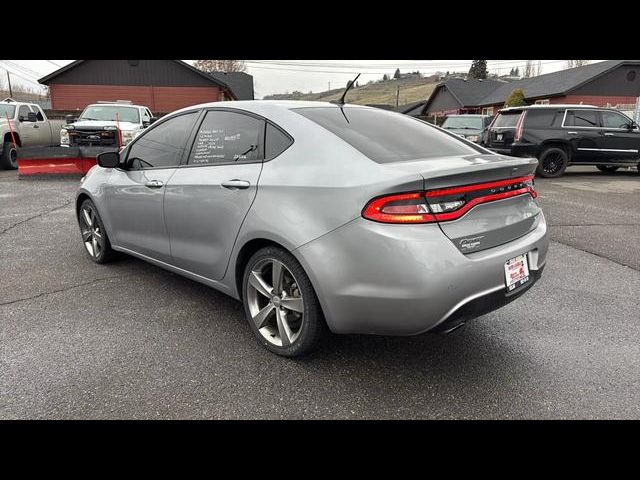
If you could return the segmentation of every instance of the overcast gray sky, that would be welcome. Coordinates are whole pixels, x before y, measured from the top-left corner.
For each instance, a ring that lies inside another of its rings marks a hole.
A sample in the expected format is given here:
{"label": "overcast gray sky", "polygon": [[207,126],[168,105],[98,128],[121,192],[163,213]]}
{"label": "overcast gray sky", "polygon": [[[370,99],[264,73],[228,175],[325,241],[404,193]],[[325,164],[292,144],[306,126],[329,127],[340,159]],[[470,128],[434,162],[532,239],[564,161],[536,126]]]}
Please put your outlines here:
{"label": "overcast gray sky", "polygon": [[[397,67],[403,72],[418,70],[425,74],[450,71],[468,71],[472,60],[247,60],[247,72],[253,76],[256,98],[261,98],[266,95],[290,92],[297,90],[306,93],[310,91],[316,92],[343,86],[358,73],[361,73],[359,83],[380,79],[385,73],[392,76]],[[0,85],[6,85],[6,74],[2,69],[8,69],[12,74],[12,83],[38,88],[37,79],[42,77],[69,63],[74,60],[0,60]],[[488,60],[489,71],[501,74],[508,74],[512,68],[517,67],[522,71],[526,60]],[[541,60],[542,73],[548,73],[566,68],[566,60]],[[186,62],[192,63],[193,59]]]}

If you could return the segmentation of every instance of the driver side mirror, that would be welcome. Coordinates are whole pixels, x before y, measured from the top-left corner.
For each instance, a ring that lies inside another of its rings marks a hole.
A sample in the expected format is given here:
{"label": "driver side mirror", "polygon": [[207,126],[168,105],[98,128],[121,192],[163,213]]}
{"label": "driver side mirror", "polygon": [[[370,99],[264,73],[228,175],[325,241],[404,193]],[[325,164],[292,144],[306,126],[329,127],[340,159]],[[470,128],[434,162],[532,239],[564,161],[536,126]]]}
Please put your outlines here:
{"label": "driver side mirror", "polygon": [[149,117],[151,118],[147,121],[143,121],[143,127],[145,128],[149,126],[154,123],[157,119],[156,117]]}
{"label": "driver side mirror", "polygon": [[97,163],[100,167],[107,168],[116,168],[120,163],[120,157],[119,152],[104,152],[97,155],[96,159]]}
{"label": "driver side mirror", "polygon": [[27,116],[21,115],[20,114],[18,118],[19,122],[36,122],[37,120],[37,114],[33,112],[28,112]]}

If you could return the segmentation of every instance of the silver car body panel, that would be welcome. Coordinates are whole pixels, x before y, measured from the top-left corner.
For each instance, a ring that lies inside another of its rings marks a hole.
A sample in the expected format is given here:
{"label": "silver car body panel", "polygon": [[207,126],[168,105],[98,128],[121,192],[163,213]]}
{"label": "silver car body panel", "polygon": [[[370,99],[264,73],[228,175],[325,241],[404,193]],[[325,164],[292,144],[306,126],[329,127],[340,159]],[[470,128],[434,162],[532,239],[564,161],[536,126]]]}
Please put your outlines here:
{"label": "silver car body panel", "polygon": [[[504,287],[504,263],[515,256],[528,253],[532,271],[544,265],[548,241],[543,213],[529,194],[475,207],[457,221],[438,224],[402,225],[380,224],[361,217],[363,207],[373,198],[384,194],[438,188],[504,179],[533,173],[537,160],[482,153],[474,155],[378,164],[321,126],[295,112],[298,107],[340,107],[320,102],[241,101],[221,102],[191,107],[174,113],[205,108],[230,108],[263,116],[283,128],[295,142],[275,159],[261,163],[230,165],[187,166],[131,172],[96,167],[87,174],[77,194],[93,199],[115,248],[240,298],[235,266],[242,248],[254,240],[275,242],[293,253],[303,266],[313,283],[330,329],[340,333],[416,334],[431,329],[466,302]],[[248,180],[251,188],[244,190],[226,190],[219,185],[229,179]],[[486,243],[466,249],[459,242],[482,234]],[[164,188],[150,191],[144,183],[152,178],[164,181]]]}

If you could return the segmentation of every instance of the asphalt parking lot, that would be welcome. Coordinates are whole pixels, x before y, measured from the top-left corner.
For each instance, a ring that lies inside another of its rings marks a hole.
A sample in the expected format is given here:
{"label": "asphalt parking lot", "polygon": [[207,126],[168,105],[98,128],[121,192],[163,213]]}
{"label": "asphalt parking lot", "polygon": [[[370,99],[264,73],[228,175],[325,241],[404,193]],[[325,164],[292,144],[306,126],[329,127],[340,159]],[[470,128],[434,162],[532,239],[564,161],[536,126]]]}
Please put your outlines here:
{"label": "asphalt parking lot", "polygon": [[18,180],[16,172],[0,171],[0,418],[135,418],[438,418],[640,418],[640,177],[635,170],[605,174],[588,167],[569,169],[564,177],[553,180],[537,180],[540,201],[549,222],[552,240],[544,277],[521,299],[446,336],[427,335],[405,338],[355,336],[334,337],[326,347],[303,359],[285,360],[260,348],[244,319],[240,303],[213,290],[127,256],[108,266],[95,265],[85,256],[74,217],[73,200],[77,179]]}

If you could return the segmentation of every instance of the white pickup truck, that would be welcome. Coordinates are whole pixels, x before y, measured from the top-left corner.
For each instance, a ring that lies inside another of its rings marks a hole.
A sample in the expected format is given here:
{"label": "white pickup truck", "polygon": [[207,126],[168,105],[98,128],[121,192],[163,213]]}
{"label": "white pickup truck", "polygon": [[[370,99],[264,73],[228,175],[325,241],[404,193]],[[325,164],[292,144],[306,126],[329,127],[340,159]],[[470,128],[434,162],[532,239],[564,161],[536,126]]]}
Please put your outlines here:
{"label": "white pickup truck", "polygon": [[11,99],[6,99],[0,102],[0,169],[16,169],[18,153],[16,147],[47,147],[59,144],[60,131],[65,122],[61,120],[49,120],[42,109],[37,105],[24,102],[18,102]]}
{"label": "white pickup truck", "polygon": [[126,145],[155,120],[148,107],[132,104],[128,101],[119,101],[115,102],[104,102],[88,105],[77,119],[68,118],[68,123],[64,125],[60,133],[60,145],[74,147],[116,147]]}

